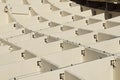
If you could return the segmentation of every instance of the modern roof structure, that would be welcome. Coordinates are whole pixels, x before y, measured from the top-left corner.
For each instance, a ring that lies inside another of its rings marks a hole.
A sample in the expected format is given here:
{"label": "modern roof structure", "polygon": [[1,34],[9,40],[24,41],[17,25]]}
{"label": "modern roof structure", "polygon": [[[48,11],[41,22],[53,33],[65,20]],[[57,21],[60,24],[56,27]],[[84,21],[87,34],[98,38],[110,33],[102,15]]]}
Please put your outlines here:
{"label": "modern roof structure", "polygon": [[[76,3],[74,0],[0,0],[0,80],[120,80],[120,22],[120,13],[112,11],[100,9]],[[88,0],[89,1],[93,1],[93,3],[98,0]],[[102,0],[98,2],[105,2],[105,0]],[[81,2],[87,1],[80,0]]]}

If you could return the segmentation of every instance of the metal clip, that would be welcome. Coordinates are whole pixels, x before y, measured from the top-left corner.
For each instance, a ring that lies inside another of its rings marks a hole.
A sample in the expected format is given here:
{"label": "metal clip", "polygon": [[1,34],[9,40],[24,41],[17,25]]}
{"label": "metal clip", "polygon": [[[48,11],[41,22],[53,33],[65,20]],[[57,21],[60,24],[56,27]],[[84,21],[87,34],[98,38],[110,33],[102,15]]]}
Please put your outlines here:
{"label": "metal clip", "polygon": [[23,51],[21,54],[21,57],[25,57],[25,53]]}
{"label": "metal clip", "polygon": [[18,79],[14,77],[13,79],[16,80]]}
{"label": "metal clip", "polygon": [[6,14],[8,12],[8,8],[9,7],[5,6],[4,11]]}
{"label": "metal clip", "polygon": [[14,24],[13,27],[16,27],[16,24]]}
{"label": "metal clip", "polygon": [[33,8],[29,7],[29,11],[30,10]]}
{"label": "metal clip", "polygon": [[37,37],[35,35],[35,32],[32,36],[32,38],[33,38]]}
{"label": "metal clip", "polygon": [[85,50],[81,50],[81,55],[85,56]]}
{"label": "metal clip", "polygon": [[44,39],[45,43],[48,43],[48,39],[46,38]]}
{"label": "metal clip", "polygon": [[53,71],[53,69],[50,69],[50,71]]}
{"label": "metal clip", "polygon": [[96,39],[96,43],[98,41],[97,36],[98,35],[94,35],[94,39]]}
{"label": "metal clip", "polygon": [[87,19],[86,22],[87,26],[89,23]]}
{"label": "metal clip", "polygon": [[59,77],[60,75],[60,79],[64,80],[64,73],[60,73]]}
{"label": "metal clip", "polygon": [[44,3],[44,0],[41,0],[41,3]]}
{"label": "metal clip", "polygon": [[103,25],[104,29],[106,29],[106,26],[104,22]]}
{"label": "metal clip", "polygon": [[25,30],[22,30],[22,33],[25,33]]}
{"label": "metal clip", "polygon": [[76,32],[75,30],[75,34],[78,35],[79,35],[77,30]]}
{"label": "metal clip", "polygon": [[60,43],[60,47],[63,48],[63,43]]}
{"label": "metal clip", "polygon": [[115,62],[117,61],[115,60],[111,60],[110,63],[111,66],[113,66],[113,68],[116,68]]}
{"label": "metal clip", "polygon": [[69,6],[72,7],[72,3],[69,3]]}
{"label": "metal clip", "polygon": [[119,41],[119,46],[120,44],[120,39]]}
{"label": "metal clip", "polygon": [[37,61],[37,67],[38,65],[41,69],[41,61]]}
{"label": "metal clip", "polygon": [[83,12],[83,7],[80,7],[81,12]]}

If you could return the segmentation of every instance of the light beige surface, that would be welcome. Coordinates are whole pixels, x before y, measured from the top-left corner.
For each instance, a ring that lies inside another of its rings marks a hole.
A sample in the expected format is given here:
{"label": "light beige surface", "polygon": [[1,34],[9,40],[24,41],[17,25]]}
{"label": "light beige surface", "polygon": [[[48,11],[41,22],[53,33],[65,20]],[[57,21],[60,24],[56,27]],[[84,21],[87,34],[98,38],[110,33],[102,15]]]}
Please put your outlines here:
{"label": "light beige surface", "polygon": [[118,12],[112,12],[112,18],[106,20],[105,12],[102,10],[96,9],[96,16],[93,12],[92,8],[81,5],[69,0],[0,0],[0,80],[85,80],[120,80],[120,69],[119,71],[120,65],[120,26],[120,17]]}

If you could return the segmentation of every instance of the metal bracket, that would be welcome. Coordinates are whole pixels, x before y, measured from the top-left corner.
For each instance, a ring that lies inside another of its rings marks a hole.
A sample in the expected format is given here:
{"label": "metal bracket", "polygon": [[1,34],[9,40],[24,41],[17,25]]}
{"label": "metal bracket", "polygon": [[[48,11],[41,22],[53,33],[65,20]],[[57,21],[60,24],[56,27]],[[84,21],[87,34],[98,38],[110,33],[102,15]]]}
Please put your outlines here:
{"label": "metal bracket", "polygon": [[81,55],[85,56],[85,50],[81,50]]}
{"label": "metal bracket", "polygon": [[21,54],[21,57],[25,58],[23,57],[25,57],[25,53],[23,51]]}
{"label": "metal bracket", "polygon": [[106,28],[105,23],[103,23],[103,26],[105,30]]}
{"label": "metal bracket", "polygon": [[86,22],[87,26],[89,23],[87,19]]}
{"label": "metal bracket", "polygon": [[75,21],[75,17],[73,16],[72,15],[72,20]]}
{"label": "metal bracket", "polygon": [[40,20],[40,17],[38,17],[38,20]]}
{"label": "metal bracket", "polygon": [[96,38],[96,43],[98,41],[97,36],[95,33],[94,38],[95,40]]}
{"label": "metal bracket", "polygon": [[33,33],[32,38],[35,38],[35,35]]}
{"label": "metal bracket", "polygon": [[38,65],[41,69],[42,65],[41,67],[41,61],[37,61],[37,67]]}
{"label": "metal bracket", "polygon": [[41,3],[44,3],[44,0],[41,0]]}
{"label": "metal bracket", "polygon": [[9,7],[5,6],[4,11],[6,14],[8,12],[8,8]]}
{"label": "metal bracket", "polygon": [[83,7],[80,7],[81,11],[82,13],[83,11]]}
{"label": "metal bracket", "polygon": [[119,46],[120,44],[120,39],[119,41]]}
{"label": "metal bracket", "polygon": [[110,63],[111,66],[113,66],[113,68],[116,68],[116,63],[115,65],[116,61],[117,60],[111,60]]}
{"label": "metal bracket", "polygon": [[77,30],[76,32],[75,30],[75,34],[78,35],[79,35]]}
{"label": "metal bracket", "polygon": [[14,76],[13,80],[17,80],[16,76],[15,78]]}
{"label": "metal bracket", "polygon": [[48,39],[46,38],[44,39],[45,43],[48,43]]}
{"label": "metal bracket", "polygon": [[64,48],[63,45],[63,43],[60,43],[60,47],[63,48]]}
{"label": "metal bracket", "polygon": [[33,8],[29,7],[29,11],[30,10]]}
{"label": "metal bracket", "polygon": [[93,15],[96,15],[97,14],[95,10],[93,10]]}
{"label": "metal bracket", "polygon": [[50,71],[53,71],[53,69],[50,69]]}
{"label": "metal bracket", "polygon": [[60,30],[63,31],[63,27],[60,27]]}
{"label": "metal bracket", "polygon": [[32,33],[32,38],[36,38],[36,33],[34,33],[33,35]]}
{"label": "metal bracket", "polygon": [[72,7],[72,3],[69,3],[69,6]]}
{"label": "metal bracket", "polygon": [[16,27],[18,25],[14,24],[13,27]]}
{"label": "metal bracket", "polygon": [[22,30],[22,33],[25,33],[25,30]]}
{"label": "metal bracket", "polygon": [[60,73],[59,77],[60,77],[61,80],[64,80],[64,73]]}

